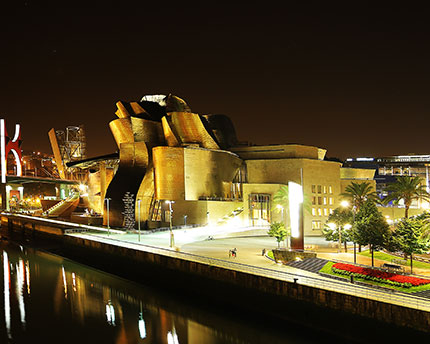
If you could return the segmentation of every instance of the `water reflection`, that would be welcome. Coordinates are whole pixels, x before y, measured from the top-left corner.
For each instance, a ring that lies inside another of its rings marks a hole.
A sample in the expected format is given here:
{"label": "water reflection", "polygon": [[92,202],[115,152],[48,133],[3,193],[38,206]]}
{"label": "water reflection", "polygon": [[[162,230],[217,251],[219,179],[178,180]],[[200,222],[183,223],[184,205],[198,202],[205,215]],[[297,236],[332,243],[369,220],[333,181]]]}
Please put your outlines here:
{"label": "water reflection", "polygon": [[59,343],[93,342],[112,343],[165,343],[169,344],[204,343],[212,344],[221,343],[257,343],[262,342],[281,343],[311,343],[294,337],[287,339],[284,333],[278,337],[233,321],[228,318],[222,318],[203,310],[196,309],[182,302],[160,294],[153,290],[98,271],[51,254],[2,242],[0,246],[2,254],[2,262],[3,294],[4,323],[0,323],[0,342],[26,343],[30,342]]}

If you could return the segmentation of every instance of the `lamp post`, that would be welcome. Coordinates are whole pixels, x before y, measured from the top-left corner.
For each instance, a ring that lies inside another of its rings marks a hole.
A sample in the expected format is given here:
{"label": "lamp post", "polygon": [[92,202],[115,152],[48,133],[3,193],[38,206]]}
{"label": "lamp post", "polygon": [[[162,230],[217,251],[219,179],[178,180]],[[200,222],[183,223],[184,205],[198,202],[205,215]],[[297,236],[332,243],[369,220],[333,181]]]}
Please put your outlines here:
{"label": "lamp post", "polygon": [[108,233],[108,237],[110,234],[110,230],[109,215],[110,214],[109,211],[109,201],[112,199],[110,198],[105,198],[104,200],[106,201],[107,205],[107,223]]}
{"label": "lamp post", "polygon": [[[338,252],[341,253],[341,243],[342,245],[341,236],[341,232],[342,226],[339,225],[339,235],[338,248]],[[349,202],[345,200],[341,201],[340,205],[344,208],[350,207],[349,206]]]}
{"label": "lamp post", "polygon": [[138,240],[140,243],[141,226],[140,228],[141,224],[140,226],[141,215],[140,208],[141,210],[140,204],[141,206],[141,199],[139,199],[137,200],[138,206]]}
{"label": "lamp post", "polygon": [[166,201],[167,204],[169,204],[169,218],[170,236],[170,247],[173,247],[174,245],[174,236],[172,228],[172,214],[173,210],[172,209],[172,203],[173,205],[174,201]]}
{"label": "lamp post", "polygon": [[[284,207],[282,205],[278,204],[277,203],[276,208],[279,210],[281,210],[281,221],[284,225],[284,227],[286,227],[284,217]],[[285,242],[285,246],[286,248],[290,245],[288,245],[288,241],[289,237],[287,236],[286,235]]]}

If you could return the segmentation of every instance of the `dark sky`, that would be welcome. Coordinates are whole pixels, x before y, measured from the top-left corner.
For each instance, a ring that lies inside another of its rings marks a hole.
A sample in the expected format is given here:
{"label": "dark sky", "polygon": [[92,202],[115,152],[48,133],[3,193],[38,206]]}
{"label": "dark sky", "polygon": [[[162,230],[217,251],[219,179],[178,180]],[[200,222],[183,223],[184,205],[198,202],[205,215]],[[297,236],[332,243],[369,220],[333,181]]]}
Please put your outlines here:
{"label": "dark sky", "polygon": [[236,128],[239,140],[258,144],[279,143],[298,143],[326,148],[330,157],[398,155],[410,153],[430,154],[428,138],[430,94],[430,48],[428,11],[409,2],[397,7],[393,2],[359,1],[330,2],[288,1],[283,5],[268,1],[229,2],[201,1],[196,4],[141,1],[139,6],[125,1],[115,3],[91,1],[86,3],[56,1],[51,3],[29,0],[0,5],[1,50],[0,63],[0,117],[5,118],[11,133],[15,122],[21,123],[25,150],[51,151],[47,134],[51,127],[61,129],[68,125],[84,124],[87,129],[88,156],[111,153],[117,149],[107,124],[114,116],[116,100],[136,101],[146,94],[174,94],[186,100],[195,113],[222,113],[230,116]]}

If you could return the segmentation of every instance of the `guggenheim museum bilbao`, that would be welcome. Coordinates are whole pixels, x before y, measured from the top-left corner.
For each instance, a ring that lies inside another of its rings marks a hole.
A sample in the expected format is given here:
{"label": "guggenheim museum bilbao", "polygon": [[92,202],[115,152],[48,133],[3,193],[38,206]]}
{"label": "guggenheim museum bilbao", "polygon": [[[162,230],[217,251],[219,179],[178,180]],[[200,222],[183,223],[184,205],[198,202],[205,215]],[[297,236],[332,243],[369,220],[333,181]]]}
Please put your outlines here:
{"label": "guggenheim museum bilbao", "polygon": [[[363,181],[373,183],[374,170],[343,168],[341,163],[324,160],[326,149],[296,144],[286,144],[259,146],[238,143],[232,121],[226,115],[193,113],[185,101],[173,95],[149,95],[136,102],[118,102],[116,114],[118,118],[110,122],[109,126],[119,149],[119,163],[109,165],[106,160],[96,158],[74,163],[73,168],[88,169],[88,200],[91,207],[104,215],[104,222],[116,227],[149,229],[168,226],[192,225],[207,225],[266,226],[272,222],[289,221],[287,211],[275,211],[272,198],[281,187],[292,183],[302,186],[302,192],[310,201],[312,209],[304,212],[300,227],[305,236],[318,236],[329,215],[341,202],[340,195],[349,183]],[[290,202],[294,202],[295,195],[290,196]]]}

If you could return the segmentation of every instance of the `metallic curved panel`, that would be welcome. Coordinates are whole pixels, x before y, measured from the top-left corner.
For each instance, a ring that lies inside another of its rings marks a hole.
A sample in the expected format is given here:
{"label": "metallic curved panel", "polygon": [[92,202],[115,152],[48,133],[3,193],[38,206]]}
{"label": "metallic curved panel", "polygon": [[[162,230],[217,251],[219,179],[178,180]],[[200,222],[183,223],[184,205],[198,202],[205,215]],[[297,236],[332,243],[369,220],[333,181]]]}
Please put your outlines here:
{"label": "metallic curved panel", "polygon": [[153,155],[154,172],[155,180],[155,195],[157,199],[170,200],[185,200],[184,162],[184,149],[181,147],[166,147],[160,146],[158,147],[154,147],[152,151]]}
{"label": "metallic curved panel", "polygon": [[168,120],[167,117],[163,117],[162,120],[162,127],[165,139],[168,146],[172,147],[176,147],[180,146],[179,140],[173,132],[170,125]]}
{"label": "metallic curved panel", "polygon": [[209,132],[212,132],[217,142],[222,149],[228,149],[229,147],[236,146],[238,142],[235,131],[234,126],[232,122],[228,116],[219,114],[202,115],[202,117],[206,120],[207,125],[205,125]]}
{"label": "metallic curved panel", "polygon": [[218,151],[198,148],[184,148],[185,200],[197,200],[205,197],[214,198],[212,197],[227,199],[232,198],[232,182],[239,168],[242,164],[242,160],[230,152],[217,150]]}
{"label": "metallic curved panel", "polygon": [[181,144],[198,144],[204,148],[213,149],[219,149],[219,146],[207,131],[202,122],[198,114],[183,112],[172,112],[168,113],[172,128],[179,140]]}
{"label": "metallic curved panel", "polygon": [[171,94],[169,94],[165,100],[166,105],[165,105],[167,113],[172,112],[185,112],[192,113],[191,109],[186,102],[182,99],[178,97]]}
{"label": "metallic curved panel", "polygon": [[115,120],[114,120],[109,123],[109,126],[116,142],[118,147],[119,148],[122,143],[130,143],[134,142],[134,137],[130,119],[128,118],[120,118]]}
{"label": "metallic curved panel", "polygon": [[164,145],[165,141],[164,137],[162,124],[159,122],[152,121],[145,119],[132,116],[131,119],[131,124],[133,132],[135,142],[143,142],[152,143],[156,145]]}
{"label": "metallic curved panel", "polygon": [[[123,226],[124,218],[123,214],[124,210],[124,204],[123,199],[126,193],[129,192],[134,195],[135,199],[140,186],[146,172],[149,161],[149,151],[145,142],[140,142],[136,143],[124,143],[120,145],[120,162],[119,167],[114,177],[108,187],[105,198],[110,198],[109,205],[109,221],[112,226],[120,227]],[[104,207],[104,223],[107,224],[107,212],[106,201]]]}
{"label": "metallic curved panel", "polygon": [[155,172],[155,194],[157,199],[170,200],[196,200],[207,197],[231,198],[231,184],[238,170],[242,163],[242,160],[232,153],[225,151],[218,151],[198,148],[178,147],[155,147],[153,150],[153,157]]}
{"label": "metallic curved panel", "polygon": [[148,113],[141,107],[139,103],[135,102],[130,102],[130,107],[132,108],[133,112],[132,116],[133,115],[137,115],[144,114],[148,115]]}
{"label": "metallic curved panel", "polygon": [[116,114],[118,118],[126,118],[130,117],[130,115],[125,106],[123,102],[121,101],[116,102],[117,110],[115,113]]}
{"label": "metallic curved panel", "polygon": [[[140,185],[139,189],[137,193],[135,209],[135,214],[136,222],[140,220],[141,224],[141,229],[148,227],[146,223],[151,220],[150,217],[151,216],[150,211],[151,203],[154,193],[154,169],[151,163]],[[138,200],[140,200],[140,216],[139,211]]]}

